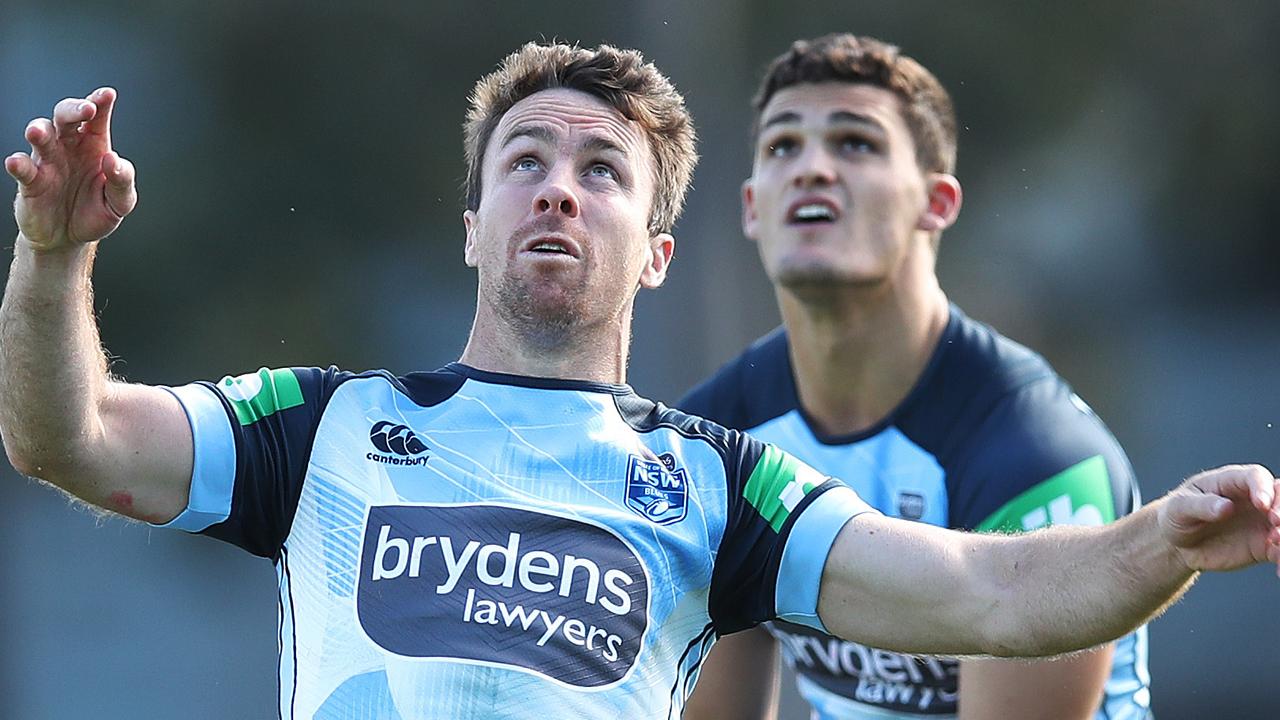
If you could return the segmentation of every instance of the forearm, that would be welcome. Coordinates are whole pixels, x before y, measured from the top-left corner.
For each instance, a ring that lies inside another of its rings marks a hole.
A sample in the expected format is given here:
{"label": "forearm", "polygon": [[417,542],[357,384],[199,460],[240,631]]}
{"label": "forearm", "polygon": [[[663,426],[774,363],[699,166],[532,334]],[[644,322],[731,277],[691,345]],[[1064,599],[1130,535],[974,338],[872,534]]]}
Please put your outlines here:
{"label": "forearm", "polygon": [[1104,528],[1056,527],[1016,536],[965,533],[878,516],[862,515],[845,524],[827,558],[819,598],[819,615],[830,634],[866,644],[902,652],[951,655],[1048,656],[1094,646],[1123,635],[1158,612],[1186,588],[1192,576],[1156,526],[1156,511],[1163,500]]}
{"label": "forearm", "polygon": [[982,586],[995,593],[996,609],[987,626],[986,654],[1000,656],[1039,656],[1059,654],[1100,644],[1119,637],[1159,614],[1189,588],[1195,577],[1157,527],[1157,505],[1152,505],[1105,528],[1054,527],[1017,537],[973,536],[973,566]]}
{"label": "forearm", "polygon": [[0,429],[10,461],[22,472],[52,481],[77,494],[74,470],[101,440],[102,425],[99,413],[108,391],[107,365],[92,312],[91,273],[96,244],[85,244],[55,252],[36,252],[20,234],[0,313]]}

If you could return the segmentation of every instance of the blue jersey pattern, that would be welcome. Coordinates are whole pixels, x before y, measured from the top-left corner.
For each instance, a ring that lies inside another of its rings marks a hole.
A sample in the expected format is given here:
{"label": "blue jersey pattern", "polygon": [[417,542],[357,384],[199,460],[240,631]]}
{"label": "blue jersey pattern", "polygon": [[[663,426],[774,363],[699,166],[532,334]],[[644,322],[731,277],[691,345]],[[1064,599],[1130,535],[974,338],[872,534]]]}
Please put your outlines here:
{"label": "blue jersey pattern", "polygon": [[639,398],[625,386],[507,377],[454,364],[441,371],[403,376],[302,368],[268,371],[173,389],[187,411],[197,443],[191,506],[170,525],[224,539],[276,562],[280,592],[280,716],[284,718],[449,718],[678,717],[696,670],[717,635],[779,617],[814,626],[820,563],[844,521],[870,509],[848,489],[752,439]]}
{"label": "blue jersey pattern", "polygon": [[[976,529],[1013,499],[1079,463],[1103,469],[1115,516],[1131,512],[1138,502],[1132,471],[1120,447],[1102,423],[1038,355],[974,321],[952,305],[948,326],[923,374],[902,404],[877,426],[855,436],[832,437],[819,434],[807,422],[797,398],[785,333],[780,329],[759,341],[676,404],[682,409],[738,429],[787,450],[822,473],[841,477],[867,502],[885,514],[952,528]],[[951,660],[912,657],[833,638],[812,629],[779,622],[768,624],[817,719],[846,720],[877,718],[955,717],[959,664]],[[1140,719],[1150,714],[1145,628],[1116,642],[1112,675],[1097,715],[1098,720]],[[1094,513],[1058,513],[1054,522],[1090,522]],[[1024,519],[1023,529],[1031,529],[1036,516]]]}

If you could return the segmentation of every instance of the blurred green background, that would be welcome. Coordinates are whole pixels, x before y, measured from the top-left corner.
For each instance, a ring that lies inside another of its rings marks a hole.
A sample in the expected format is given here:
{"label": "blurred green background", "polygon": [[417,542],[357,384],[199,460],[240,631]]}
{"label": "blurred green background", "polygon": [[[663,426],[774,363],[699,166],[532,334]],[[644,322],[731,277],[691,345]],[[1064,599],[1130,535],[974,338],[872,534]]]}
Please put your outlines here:
{"label": "blurred green background", "polygon": [[[764,64],[796,38],[846,30],[890,40],[934,70],[956,99],[961,124],[959,173],[967,198],[959,223],[943,237],[940,270],[948,294],[971,314],[1044,353],[1111,426],[1132,457],[1146,497],[1155,497],[1188,473],[1227,461],[1259,461],[1280,469],[1280,350],[1276,178],[1280,146],[1280,2],[921,2],[707,0],[695,3],[391,3],[134,1],[130,3],[6,0],[0,6],[0,153],[23,149],[22,128],[62,98],[112,83],[120,92],[115,144],[139,169],[141,205],[100,254],[95,283],[102,333],[117,372],[133,381],[174,384],[269,366],[336,364],[345,368],[431,369],[458,357],[471,320],[475,276],[462,265],[461,122],[471,84],[524,40],[550,38],[638,47],[683,90],[700,132],[702,153],[667,287],[639,300],[630,380],[640,393],[670,401],[777,322],[771,291],[739,226],[738,186],[749,170],[749,99]],[[1,471],[0,718],[262,718],[275,716],[276,595],[271,564],[214,541],[97,517],[4,467]],[[1159,718],[1273,718],[1280,586],[1266,567],[1206,579],[1150,630],[1154,704]],[[783,717],[804,717],[790,695]]]}

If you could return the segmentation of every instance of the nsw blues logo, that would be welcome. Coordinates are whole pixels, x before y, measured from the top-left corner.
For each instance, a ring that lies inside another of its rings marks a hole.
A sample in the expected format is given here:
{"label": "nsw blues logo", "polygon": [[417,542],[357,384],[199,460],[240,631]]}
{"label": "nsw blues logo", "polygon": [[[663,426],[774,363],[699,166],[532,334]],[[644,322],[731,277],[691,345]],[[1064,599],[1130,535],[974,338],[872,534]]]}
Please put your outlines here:
{"label": "nsw blues logo", "polygon": [[625,504],[634,512],[660,525],[672,524],[683,519],[687,513],[688,482],[686,469],[682,468],[676,469],[674,456],[665,452],[655,460],[647,460],[634,455],[629,457],[625,493]]}

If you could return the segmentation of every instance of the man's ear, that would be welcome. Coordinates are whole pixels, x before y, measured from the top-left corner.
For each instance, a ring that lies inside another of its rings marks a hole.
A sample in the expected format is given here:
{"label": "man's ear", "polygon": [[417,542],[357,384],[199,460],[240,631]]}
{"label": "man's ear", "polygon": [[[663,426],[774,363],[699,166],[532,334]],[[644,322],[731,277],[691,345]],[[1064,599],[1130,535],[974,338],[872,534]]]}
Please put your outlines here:
{"label": "man's ear", "polygon": [[478,259],[476,253],[474,237],[477,224],[477,220],[475,212],[469,209],[464,212],[462,217],[464,222],[465,231],[464,258],[465,264],[469,267],[475,268],[478,264]]}
{"label": "man's ear", "polygon": [[660,233],[650,237],[646,264],[640,277],[640,286],[647,289],[654,289],[662,285],[665,280],[667,271],[674,254],[675,241],[673,236],[668,233]]}
{"label": "man's ear", "polygon": [[928,196],[927,206],[917,222],[917,229],[932,233],[939,232],[948,228],[956,221],[962,204],[963,196],[959,180],[952,175],[944,173],[929,173],[926,177]]}
{"label": "man's ear", "polygon": [[744,235],[753,241],[757,241],[758,217],[755,207],[754,188],[750,177],[741,184],[742,204],[742,227]]}

